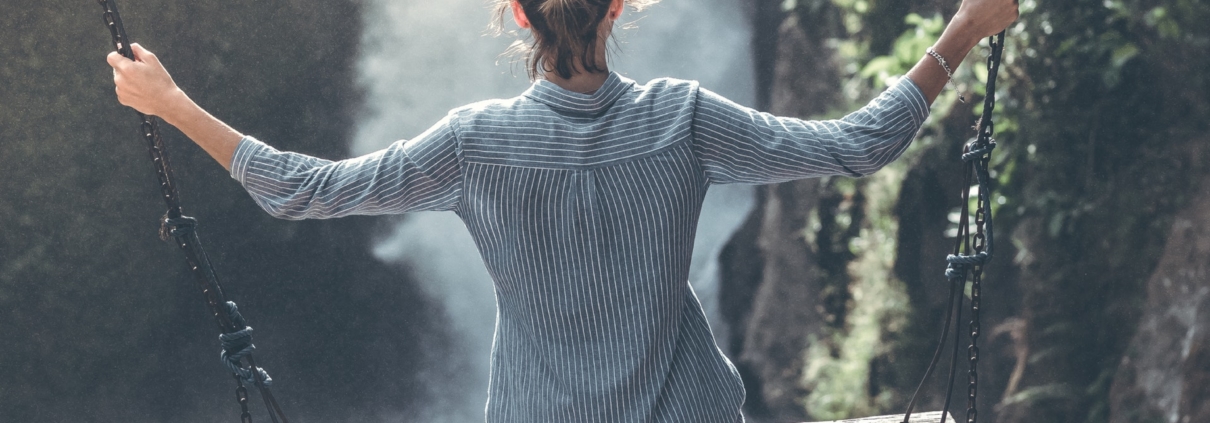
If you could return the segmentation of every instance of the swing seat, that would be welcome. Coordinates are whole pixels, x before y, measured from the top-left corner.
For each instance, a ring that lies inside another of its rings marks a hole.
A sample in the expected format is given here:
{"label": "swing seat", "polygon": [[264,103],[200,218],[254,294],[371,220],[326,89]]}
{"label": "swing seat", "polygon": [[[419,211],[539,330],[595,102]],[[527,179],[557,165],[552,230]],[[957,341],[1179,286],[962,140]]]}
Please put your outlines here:
{"label": "swing seat", "polygon": [[[840,420],[828,422],[816,422],[819,423],[902,423],[904,419],[904,415],[891,415],[852,419]],[[919,413],[913,413],[909,423],[939,423],[943,414],[940,410],[935,412]],[[952,422],[956,423],[951,415],[945,419],[947,423]]]}

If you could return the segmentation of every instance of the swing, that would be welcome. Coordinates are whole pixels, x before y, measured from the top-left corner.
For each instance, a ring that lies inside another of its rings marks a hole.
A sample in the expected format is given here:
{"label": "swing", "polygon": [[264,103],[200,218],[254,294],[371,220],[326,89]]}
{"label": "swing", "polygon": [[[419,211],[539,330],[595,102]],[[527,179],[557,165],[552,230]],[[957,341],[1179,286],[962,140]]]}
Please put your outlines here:
{"label": "swing", "polygon": [[[905,420],[905,415],[890,415],[864,418],[840,420],[829,422],[820,422],[823,423],[913,423],[936,423],[942,420],[942,411],[934,412],[914,414],[910,415],[910,421]],[[946,413],[946,417],[950,417],[945,421],[951,421],[954,419]]]}
{"label": "swing", "polygon": [[[905,414],[873,417],[820,423],[946,423],[954,420],[948,412],[956,374],[959,350],[957,338],[962,328],[956,328],[943,411],[913,414],[913,410],[925,383],[932,374],[944,348],[948,333],[954,319],[962,320],[963,288],[966,284],[968,270],[971,276],[971,318],[968,329],[971,342],[968,348],[968,386],[966,423],[976,423],[978,415],[976,403],[977,398],[979,347],[982,273],[993,254],[993,225],[990,204],[990,153],[996,148],[992,115],[995,105],[995,85],[1004,45],[1005,31],[989,39],[990,53],[987,62],[988,73],[983,111],[979,122],[977,138],[965,146],[961,157],[965,164],[962,200],[962,211],[959,223],[959,231],[953,253],[947,257],[946,277],[950,285],[947,315],[938,344],[925,374],[912,397]],[[976,234],[970,234],[970,190],[972,173],[976,178],[978,189],[975,217]]]}
{"label": "swing", "polygon": [[[964,178],[963,211],[959,224],[959,234],[953,253],[947,257],[946,276],[950,283],[949,310],[937,348],[924,377],[913,396],[904,414],[835,421],[830,423],[943,423],[954,420],[947,412],[912,413],[924,384],[931,375],[941,355],[954,315],[961,321],[963,290],[969,270],[972,277],[969,361],[967,423],[976,423],[978,340],[980,329],[981,285],[983,268],[992,256],[993,230],[990,202],[990,179],[988,170],[990,154],[996,145],[992,138],[994,127],[991,115],[995,105],[995,82],[1002,52],[1005,32],[990,39],[991,53],[988,59],[988,75],[986,95],[977,138],[966,146],[962,158],[967,168]],[[255,386],[260,392],[272,422],[289,423],[270,390],[272,380],[264,369],[257,367],[253,356],[252,329],[240,314],[235,303],[228,300],[196,232],[197,220],[184,215],[157,118],[139,112],[141,130],[156,170],[162,196],[168,209],[160,223],[160,237],[165,241],[172,239],[185,255],[186,262],[205,298],[209,309],[219,327],[222,344],[221,359],[232,373],[237,385],[236,394],[241,410],[241,423],[251,423],[246,384]],[[128,59],[135,59],[114,0],[97,0],[104,10],[103,17],[117,51]],[[972,244],[969,223],[969,199],[972,173],[977,177],[978,189],[974,239]],[[958,344],[954,342],[944,410],[949,408],[957,366]]]}

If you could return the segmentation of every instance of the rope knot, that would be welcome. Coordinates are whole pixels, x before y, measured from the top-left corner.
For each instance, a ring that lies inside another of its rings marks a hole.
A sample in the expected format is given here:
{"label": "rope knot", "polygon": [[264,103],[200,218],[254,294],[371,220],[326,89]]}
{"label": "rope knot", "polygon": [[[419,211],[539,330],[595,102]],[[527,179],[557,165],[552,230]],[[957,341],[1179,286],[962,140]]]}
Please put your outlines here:
{"label": "rope knot", "polygon": [[980,252],[973,255],[948,255],[946,259],[948,264],[959,264],[967,266],[982,265],[988,261],[990,257],[986,252]]}
{"label": "rope knot", "polygon": [[946,278],[952,281],[958,279],[965,279],[967,268],[966,264],[955,263],[951,263],[947,265],[945,272]]}
{"label": "rope knot", "polygon": [[162,240],[167,241],[170,237],[177,238],[187,236],[195,231],[198,223],[196,219],[187,216],[183,216],[176,218],[170,218],[167,214],[161,218],[161,227],[159,233]]}
{"label": "rope knot", "polygon": [[[256,349],[252,342],[252,327],[246,325],[246,321],[239,312],[235,303],[228,301],[225,305],[228,316],[234,327],[243,328],[233,332],[225,333],[219,335],[222,346],[220,357],[225,366],[244,382],[248,384],[268,386],[272,385],[272,380],[268,373],[262,368],[256,366],[254,374],[252,368],[244,368],[241,363],[242,359],[252,353]],[[258,383],[258,379],[263,382]]]}
{"label": "rope knot", "polygon": [[974,148],[973,143],[972,144],[972,149],[961,156],[963,161],[967,162],[979,159],[990,153],[995,149],[996,145],[995,141],[993,140],[984,146],[979,148]]}
{"label": "rope knot", "polygon": [[972,266],[981,266],[990,261],[991,256],[986,252],[980,252],[973,255],[947,255],[946,260],[948,264],[945,272],[946,278],[952,280],[960,278],[965,278],[967,270]]}

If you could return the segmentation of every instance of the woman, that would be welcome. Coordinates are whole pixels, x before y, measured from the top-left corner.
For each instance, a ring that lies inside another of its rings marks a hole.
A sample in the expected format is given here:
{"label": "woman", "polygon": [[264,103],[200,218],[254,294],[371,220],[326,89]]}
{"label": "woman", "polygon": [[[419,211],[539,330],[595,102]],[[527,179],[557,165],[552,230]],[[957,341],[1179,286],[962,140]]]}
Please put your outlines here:
{"label": "woman", "polygon": [[909,144],[955,67],[979,40],[1003,29],[1018,17],[1015,0],[966,0],[935,46],[900,82],[845,119],[814,122],[768,115],[737,105],[689,81],[660,79],[641,86],[609,70],[605,43],[626,4],[641,8],[653,0],[497,0],[498,12],[532,34],[533,43],[524,49],[533,86],[516,98],[482,102],[456,109],[423,134],[370,155],[336,162],[275,150],[210,116],[183,93],[151,52],[134,44],[135,62],[110,53],[120,103],[160,117],[183,131],[229,171],[267,212],[287,220],[430,210],[452,211],[464,220],[494,280],[498,309],[486,419],[495,422],[740,422],[744,388],[733,366],[718,349],[687,278],[698,213],[709,185],[732,183],[763,184],[826,175],[866,176],[895,159]]}

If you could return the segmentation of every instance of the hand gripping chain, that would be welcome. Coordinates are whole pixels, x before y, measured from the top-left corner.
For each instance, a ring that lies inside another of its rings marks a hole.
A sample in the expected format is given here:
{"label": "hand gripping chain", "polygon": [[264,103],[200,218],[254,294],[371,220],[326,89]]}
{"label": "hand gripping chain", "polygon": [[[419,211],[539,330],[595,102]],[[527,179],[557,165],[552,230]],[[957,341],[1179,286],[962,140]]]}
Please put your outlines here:
{"label": "hand gripping chain", "polygon": [[[237,399],[241,407],[241,422],[251,423],[251,415],[247,409],[247,392],[244,383],[252,384],[260,390],[272,422],[289,423],[269,389],[272,380],[264,370],[256,366],[252,355],[251,328],[247,326],[234,303],[227,301],[217,276],[196,232],[197,221],[183,214],[164,142],[158,130],[158,120],[153,116],[138,113],[141,123],[141,132],[147,143],[150,157],[154,165],[160,185],[161,195],[168,209],[160,224],[160,237],[167,242],[170,238],[183,251],[188,266],[203,294],[208,306],[220,329],[223,346],[221,357],[224,363],[234,373],[237,383]],[[104,10],[104,21],[111,34],[113,44],[119,53],[131,60],[135,59],[114,0],[97,0]],[[241,358],[249,363],[245,369],[240,363]]]}

